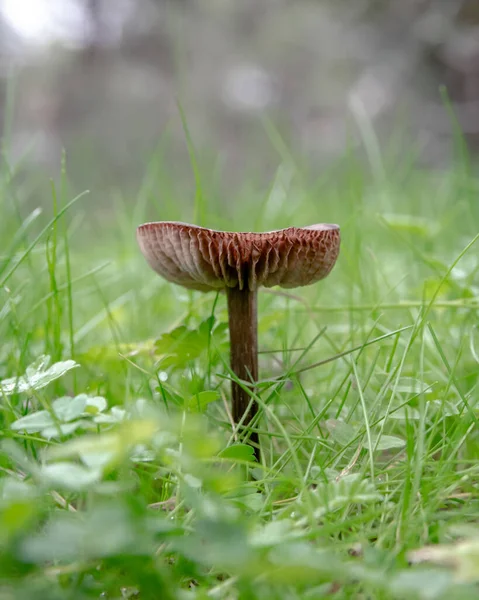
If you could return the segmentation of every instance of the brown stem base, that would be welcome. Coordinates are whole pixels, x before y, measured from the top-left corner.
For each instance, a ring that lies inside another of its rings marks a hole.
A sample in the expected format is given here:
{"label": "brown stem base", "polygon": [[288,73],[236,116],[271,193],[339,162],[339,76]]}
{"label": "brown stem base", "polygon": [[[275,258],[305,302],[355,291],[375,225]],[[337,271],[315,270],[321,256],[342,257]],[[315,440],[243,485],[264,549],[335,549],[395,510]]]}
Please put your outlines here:
{"label": "brown stem base", "polygon": [[[236,288],[227,288],[227,292],[231,354],[231,369],[239,379],[250,382],[255,382],[258,378],[257,312],[257,300],[256,293],[249,290],[240,290]],[[234,422],[239,423],[243,418],[243,427],[247,427],[256,414],[258,408],[254,402],[248,412],[247,409],[251,401],[251,395],[236,382],[232,380],[232,410]],[[249,439],[254,448],[256,458],[259,463],[260,455],[258,433],[251,432]]]}

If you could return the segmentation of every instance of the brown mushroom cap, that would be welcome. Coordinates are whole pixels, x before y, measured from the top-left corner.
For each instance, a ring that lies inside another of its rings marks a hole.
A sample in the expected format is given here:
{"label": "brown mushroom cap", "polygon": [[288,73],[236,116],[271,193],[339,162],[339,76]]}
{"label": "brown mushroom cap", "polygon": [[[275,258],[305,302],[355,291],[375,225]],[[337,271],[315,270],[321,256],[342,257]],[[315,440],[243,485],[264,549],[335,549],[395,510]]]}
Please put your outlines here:
{"label": "brown mushroom cap", "polygon": [[320,224],[299,228],[294,227],[263,233],[240,233],[219,231],[179,222],[153,222],[140,225],[137,230],[137,238],[141,249],[149,264],[156,272],[169,281],[191,289],[206,291],[227,287],[254,290],[261,286],[270,287],[278,285],[287,289],[311,284],[327,276],[336,262],[340,245],[340,231],[338,225]]}

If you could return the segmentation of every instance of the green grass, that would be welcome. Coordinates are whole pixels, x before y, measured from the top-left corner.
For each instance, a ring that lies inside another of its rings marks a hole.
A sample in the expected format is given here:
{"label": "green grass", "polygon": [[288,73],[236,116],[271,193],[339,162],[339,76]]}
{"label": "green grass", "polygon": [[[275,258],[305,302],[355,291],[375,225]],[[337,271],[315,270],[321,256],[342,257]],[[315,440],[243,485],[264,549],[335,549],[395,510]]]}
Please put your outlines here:
{"label": "green grass", "polygon": [[[135,201],[113,189],[103,211],[95,210],[96,194],[73,196],[65,174],[56,182],[42,215],[32,211],[39,203],[26,179],[4,167],[1,188],[1,248],[0,371],[2,410],[0,469],[0,598],[260,599],[339,598],[476,598],[479,579],[478,409],[479,405],[479,258],[479,184],[464,154],[447,171],[427,172],[417,169],[408,156],[378,164],[382,153],[369,151],[371,166],[350,155],[321,175],[299,165],[266,123],[279,155],[278,172],[268,189],[253,177],[224,201],[213,167],[195,159],[189,198],[182,195],[186,184],[170,180],[161,152],[150,161]],[[224,296],[186,292],[161,280],[147,266],[135,243],[135,226],[146,220],[192,220],[194,215],[212,228],[263,230],[325,221],[341,224],[343,245],[336,268],[324,282],[288,293],[262,290],[259,299],[260,378],[258,390],[262,465],[255,464],[247,447],[237,443],[230,419],[227,320]]]}

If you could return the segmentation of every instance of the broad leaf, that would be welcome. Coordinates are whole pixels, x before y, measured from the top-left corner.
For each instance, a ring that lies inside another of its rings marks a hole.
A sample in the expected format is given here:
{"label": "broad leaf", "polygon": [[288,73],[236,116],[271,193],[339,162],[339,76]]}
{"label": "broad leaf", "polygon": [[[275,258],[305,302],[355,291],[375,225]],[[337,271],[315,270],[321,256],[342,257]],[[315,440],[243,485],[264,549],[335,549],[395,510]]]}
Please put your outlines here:
{"label": "broad leaf", "polygon": [[333,440],[343,446],[347,446],[357,436],[357,432],[355,428],[351,425],[343,421],[334,419],[328,419],[325,424]]}
{"label": "broad leaf", "polygon": [[[394,436],[386,435],[381,435],[378,441],[378,436],[372,434],[372,445],[373,449],[380,451],[392,449],[397,448],[403,448],[406,443],[403,439]],[[367,450],[370,447],[366,445]]]}
{"label": "broad leaf", "polygon": [[41,389],[62,376],[72,369],[81,366],[72,360],[69,360],[55,363],[50,366],[50,356],[42,356],[34,363],[27,368],[24,376],[17,377],[6,379],[0,382],[0,394],[10,395],[14,393],[18,393]]}
{"label": "broad leaf", "polygon": [[41,436],[47,439],[58,437],[61,435],[64,436],[70,435],[85,424],[85,421],[79,420],[68,423],[60,424],[53,426],[47,427],[41,430]]}
{"label": "broad leaf", "polygon": [[390,388],[394,389],[396,392],[401,393],[417,395],[422,393],[429,394],[433,392],[433,387],[429,384],[418,379],[407,377],[401,377],[397,382],[393,382],[390,384]]}
{"label": "broad leaf", "polygon": [[104,422],[118,422],[117,414],[103,415],[100,411],[106,407],[106,400],[101,397],[90,397],[85,394],[81,394],[75,397],[68,396],[59,398],[52,403],[52,413],[45,410],[41,410],[21,418],[14,422],[11,427],[14,431],[23,431],[27,433],[39,433],[46,438],[51,438],[71,434],[80,427],[90,428],[94,426],[91,417],[95,420],[104,416]]}
{"label": "broad leaf", "polygon": [[336,481],[331,481],[326,484],[322,483],[317,486],[313,496],[317,503],[317,508],[315,511],[315,517],[318,518],[328,513],[353,504],[365,504],[377,502],[383,499],[381,495],[370,480],[361,478],[360,474],[350,474]]}
{"label": "broad leaf", "polygon": [[68,422],[77,418],[85,411],[87,395],[83,394],[73,398],[68,396],[59,398],[52,403],[52,408],[59,421]]}
{"label": "broad leaf", "polygon": [[54,426],[55,424],[51,415],[48,411],[42,410],[25,416],[12,423],[11,429],[15,431],[23,431],[27,433],[34,433],[42,431],[45,428]]}
{"label": "broad leaf", "polygon": [[250,445],[244,444],[235,444],[226,448],[220,452],[218,456],[221,458],[236,461],[246,461],[250,462],[255,461],[254,453],[254,449]]}
{"label": "broad leaf", "polygon": [[217,400],[219,396],[218,392],[214,391],[204,391],[198,393],[191,397],[188,402],[188,406],[189,410],[199,412],[203,412],[209,404]]}
{"label": "broad leaf", "polygon": [[119,423],[125,420],[128,416],[127,411],[117,406],[113,406],[108,413],[101,413],[94,416],[94,422],[98,424],[114,424]]}
{"label": "broad leaf", "polygon": [[103,412],[108,406],[106,399],[100,396],[90,397],[87,395],[85,413],[96,414]]}
{"label": "broad leaf", "polygon": [[48,464],[43,466],[40,471],[40,477],[44,482],[54,486],[58,486],[70,490],[77,491],[82,490],[100,481],[102,473],[101,469],[90,469],[72,462],[57,462],[59,463]]}

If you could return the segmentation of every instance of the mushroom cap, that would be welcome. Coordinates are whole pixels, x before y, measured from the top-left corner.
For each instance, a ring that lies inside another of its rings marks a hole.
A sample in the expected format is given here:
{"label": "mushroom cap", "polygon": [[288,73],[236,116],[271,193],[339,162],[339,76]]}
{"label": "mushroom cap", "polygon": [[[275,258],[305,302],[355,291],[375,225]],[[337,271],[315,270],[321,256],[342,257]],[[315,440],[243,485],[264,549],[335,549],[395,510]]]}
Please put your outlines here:
{"label": "mushroom cap", "polygon": [[318,224],[300,228],[294,227],[261,233],[219,231],[179,222],[167,221],[146,223],[137,228],[137,238],[141,250],[152,269],[169,281],[193,290],[208,291],[227,287],[254,290],[261,286],[270,287],[278,285],[287,289],[311,284],[327,276],[335,264],[340,248],[340,227],[332,224]]}

